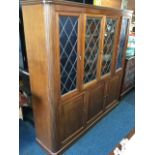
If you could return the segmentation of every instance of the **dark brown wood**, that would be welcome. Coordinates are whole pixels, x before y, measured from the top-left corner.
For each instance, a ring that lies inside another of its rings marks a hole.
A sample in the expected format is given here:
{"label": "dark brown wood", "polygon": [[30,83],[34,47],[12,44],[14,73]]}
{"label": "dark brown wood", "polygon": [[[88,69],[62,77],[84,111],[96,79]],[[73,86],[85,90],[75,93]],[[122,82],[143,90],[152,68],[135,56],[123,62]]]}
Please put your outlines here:
{"label": "dark brown wood", "polygon": [[89,98],[88,113],[88,120],[90,119],[99,113],[103,111],[104,94],[104,86],[103,84],[95,88],[90,90],[89,93]]}
{"label": "dark brown wood", "polygon": [[[115,71],[116,60],[122,17],[130,18],[132,13],[131,11],[124,11],[116,9],[79,4],[78,3],[47,0],[43,1],[22,1],[23,18],[25,34],[26,46],[30,76],[30,80],[33,99],[33,106],[37,141],[48,153],[53,155],[60,154],[74,141],[106,114],[116,106],[118,102],[121,83],[123,72],[123,68]],[[61,84],[60,51],[60,44],[59,19],[59,15],[68,16],[78,16],[77,53],[77,81],[75,89],[61,96]],[[98,17],[102,17],[101,26],[98,60],[97,58],[97,68],[96,79],[86,84],[85,85],[83,80],[84,74],[85,39],[86,27],[86,16]],[[105,19],[110,16],[112,18],[117,18],[118,21],[114,46],[114,52],[112,60],[112,72],[101,77],[101,67],[104,44],[105,26]]]}
{"label": "dark brown wood", "polygon": [[106,108],[109,108],[112,104],[113,106],[113,102],[115,102],[118,98],[121,86],[120,83],[121,83],[121,79],[120,74],[119,74],[115,75],[116,76],[110,78],[106,84],[107,84],[107,93],[106,98],[107,96],[106,101]]}

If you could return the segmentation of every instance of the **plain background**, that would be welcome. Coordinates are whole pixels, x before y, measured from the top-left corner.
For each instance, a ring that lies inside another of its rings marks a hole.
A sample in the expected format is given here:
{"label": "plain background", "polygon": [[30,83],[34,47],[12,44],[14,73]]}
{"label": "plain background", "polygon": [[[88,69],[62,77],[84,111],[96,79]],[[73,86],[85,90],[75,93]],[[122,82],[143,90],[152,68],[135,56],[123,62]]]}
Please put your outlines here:
{"label": "plain background", "polygon": [[[127,154],[134,155],[138,154],[145,155],[151,155],[155,154],[155,146],[154,142],[155,136],[155,16],[155,5],[153,0],[141,1],[143,0],[136,0],[136,133],[135,137],[132,142],[132,146],[130,145],[129,153]],[[19,9],[19,1],[17,0],[15,1],[9,0],[7,1],[1,1],[0,8],[0,106],[0,124],[1,122],[0,131],[0,139],[1,145],[0,150],[0,154],[9,155],[19,155],[19,90],[18,82],[19,70],[19,17],[18,13]]]}

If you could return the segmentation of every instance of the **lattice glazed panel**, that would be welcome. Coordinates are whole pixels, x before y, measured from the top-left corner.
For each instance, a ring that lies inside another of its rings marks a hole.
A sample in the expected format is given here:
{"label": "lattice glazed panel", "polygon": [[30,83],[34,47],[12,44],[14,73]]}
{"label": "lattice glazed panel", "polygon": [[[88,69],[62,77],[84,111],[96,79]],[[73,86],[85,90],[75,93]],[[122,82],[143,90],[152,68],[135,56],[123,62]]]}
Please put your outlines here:
{"label": "lattice glazed panel", "polygon": [[84,83],[87,83],[95,79],[96,78],[97,66],[98,54],[99,48],[100,32],[101,22],[101,18],[93,17],[87,17],[86,30],[85,52],[84,65]]}
{"label": "lattice glazed panel", "polygon": [[61,93],[62,95],[68,93],[68,92],[73,90],[76,89],[77,68],[77,47],[78,21],[78,17],[74,16],[60,16],[59,20],[59,24],[60,30],[59,28],[60,34],[60,55],[61,73]]}
{"label": "lattice glazed panel", "polygon": [[117,54],[118,52],[117,60],[116,69],[123,67],[122,66],[123,52],[125,47],[126,37],[127,29],[129,20],[124,18],[122,21],[121,32],[120,37],[119,48]]}
{"label": "lattice glazed panel", "polygon": [[116,31],[117,19],[115,19],[107,18],[106,21],[106,26],[104,40],[104,45],[102,61],[102,66],[101,75],[104,75],[110,72],[111,67],[112,59],[114,48],[114,43]]}

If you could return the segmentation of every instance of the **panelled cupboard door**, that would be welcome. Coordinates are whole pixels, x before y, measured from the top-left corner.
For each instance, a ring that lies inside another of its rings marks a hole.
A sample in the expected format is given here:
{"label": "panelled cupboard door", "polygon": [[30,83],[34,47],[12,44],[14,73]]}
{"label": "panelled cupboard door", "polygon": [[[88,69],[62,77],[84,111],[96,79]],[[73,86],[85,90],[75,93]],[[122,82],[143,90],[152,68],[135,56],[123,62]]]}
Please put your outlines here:
{"label": "panelled cupboard door", "polygon": [[120,69],[122,69],[124,60],[125,58],[126,48],[129,29],[129,18],[127,18],[123,17],[122,19],[121,30],[120,35],[118,48],[116,61],[116,65],[115,67],[116,71]]}
{"label": "panelled cupboard door", "polygon": [[117,101],[115,100],[118,100],[120,90],[121,78],[120,76],[122,75],[118,74],[108,80],[107,83],[107,88],[109,89],[107,89],[106,108],[107,109]]}
{"label": "panelled cupboard door", "polygon": [[61,118],[60,122],[61,126],[61,139],[63,143],[69,138],[73,138],[74,134],[75,136],[77,132],[78,133],[79,130],[80,132],[83,127],[84,109],[84,94],[83,94],[78,95],[78,96],[68,100],[69,101],[63,102],[61,106]]}
{"label": "panelled cupboard door", "polygon": [[104,88],[105,90],[104,84],[102,85],[100,85],[92,89],[89,89],[88,92],[89,96],[88,111],[88,121],[92,119],[97,115],[103,112],[104,110],[105,105],[103,104],[105,104],[104,101]]}
{"label": "panelled cupboard door", "polygon": [[79,49],[80,51],[80,45],[79,41],[80,37],[80,15],[78,14],[72,13],[68,13],[64,12],[66,13],[57,13],[58,18],[59,34],[58,40],[59,48],[59,53],[60,77],[60,94],[63,98],[63,96],[67,96],[76,92],[77,92],[78,86],[78,78],[80,73],[79,70],[80,59],[78,59],[80,56]]}

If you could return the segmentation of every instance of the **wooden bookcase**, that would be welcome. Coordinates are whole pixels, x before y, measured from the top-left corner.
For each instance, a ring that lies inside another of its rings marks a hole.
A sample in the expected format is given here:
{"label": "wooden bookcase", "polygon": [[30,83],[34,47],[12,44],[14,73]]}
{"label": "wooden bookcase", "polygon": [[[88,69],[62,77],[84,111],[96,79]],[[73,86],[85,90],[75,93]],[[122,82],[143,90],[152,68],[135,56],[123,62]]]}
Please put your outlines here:
{"label": "wooden bookcase", "polygon": [[26,46],[32,95],[34,116],[36,132],[36,141],[50,154],[59,154],[68,146],[108,112],[117,105],[119,96],[123,72],[127,39],[130,20],[132,16],[132,11],[126,11],[70,2],[47,0],[22,0],[22,6]]}

